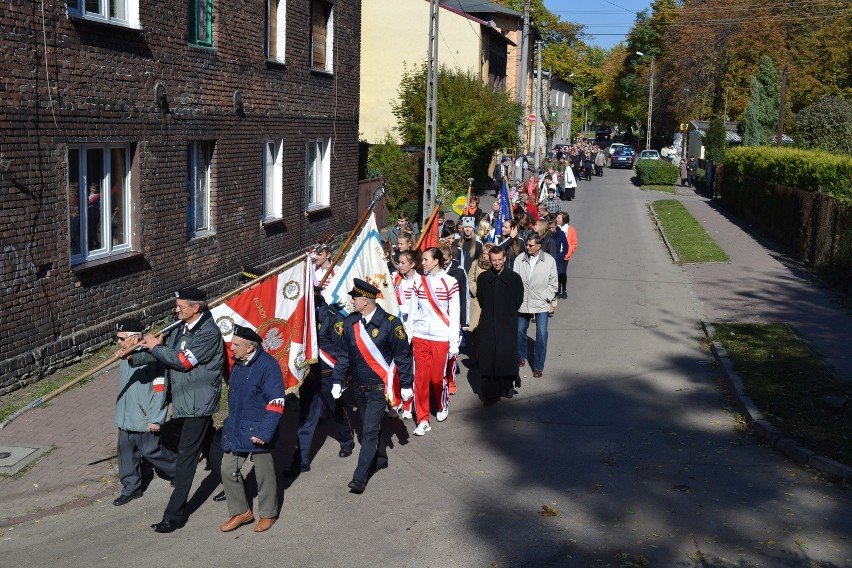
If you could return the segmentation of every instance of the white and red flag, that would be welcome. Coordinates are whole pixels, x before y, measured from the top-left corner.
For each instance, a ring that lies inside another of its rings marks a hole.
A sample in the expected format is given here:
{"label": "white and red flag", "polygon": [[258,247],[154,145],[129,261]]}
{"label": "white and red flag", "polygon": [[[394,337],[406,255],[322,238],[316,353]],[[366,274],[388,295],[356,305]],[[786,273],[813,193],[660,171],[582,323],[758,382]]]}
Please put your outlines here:
{"label": "white and red flag", "polygon": [[396,316],[400,316],[400,309],[382,244],[382,240],[376,225],[375,216],[371,211],[370,216],[344,255],[337,264],[323,291],[323,296],[329,304],[341,304],[346,314],[352,312],[351,298],[347,293],[352,290],[354,278],[359,278],[377,287],[380,291],[377,301],[387,313]]}
{"label": "white and red flag", "polygon": [[254,330],[264,339],[263,348],[278,361],[283,373],[285,393],[295,392],[309,372],[310,364],[317,361],[318,353],[316,331],[313,286],[313,269],[307,254],[302,261],[277,275],[262,281],[222,304],[211,309],[212,316],[221,330],[225,343],[229,368],[232,361],[231,341],[234,323]]}

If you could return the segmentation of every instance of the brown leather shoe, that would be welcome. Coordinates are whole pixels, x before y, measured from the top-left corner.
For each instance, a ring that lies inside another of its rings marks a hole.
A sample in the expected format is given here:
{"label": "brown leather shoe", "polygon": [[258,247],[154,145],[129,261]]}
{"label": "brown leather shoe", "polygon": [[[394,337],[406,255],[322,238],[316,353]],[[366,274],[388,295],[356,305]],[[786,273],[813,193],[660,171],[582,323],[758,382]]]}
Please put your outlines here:
{"label": "brown leather shoe", "polygon": [[253,532],[265,532],[276,522],[276,518],[263,518],[261,517],[255,527]]}
{"label": "brown leather shoe", "polygon": [[526,363],[526,359],[522,358],[520,358],[519,357],[518,362],[519,367],[524,367]]}
{"label": "brown leather shoe", "polygon": [[533,377],[539,378],[542,377],[543,373],[541,370],[536,370],[534,369],[532,373]]}
{"label": "brown leather shoe", "polygon": [[226,532],[232,531],[243,525],[253,522],[254,518],[251,510],[249,508],[245,513],[231,517],[228,521],[219,526],[221,532]]}

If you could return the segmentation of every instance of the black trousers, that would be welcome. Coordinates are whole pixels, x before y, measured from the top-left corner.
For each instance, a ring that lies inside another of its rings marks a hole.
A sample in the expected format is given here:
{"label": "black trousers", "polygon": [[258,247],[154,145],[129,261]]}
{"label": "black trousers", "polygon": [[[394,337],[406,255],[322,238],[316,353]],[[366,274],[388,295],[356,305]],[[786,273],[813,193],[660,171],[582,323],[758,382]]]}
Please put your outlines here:
{"label": "black trousers", "polygon": [[182,426],[178,447],[175,478],[175,486],[163,515],[163,521],[185,522],[187,518],[186,505],[196,471],[200,452],[212,426],[212,416],[181,418]]}
{"label": "black trousers", "polygon": [[381,432],[381,427],[387,405],[384,390],[378,390],[363,392],[354,387],[354,396],[358,411],[362,419],[362,430],[361,445],[358,462],[352,479],[366,483],[373,465],[387,464],[388,460],[386,444]]}

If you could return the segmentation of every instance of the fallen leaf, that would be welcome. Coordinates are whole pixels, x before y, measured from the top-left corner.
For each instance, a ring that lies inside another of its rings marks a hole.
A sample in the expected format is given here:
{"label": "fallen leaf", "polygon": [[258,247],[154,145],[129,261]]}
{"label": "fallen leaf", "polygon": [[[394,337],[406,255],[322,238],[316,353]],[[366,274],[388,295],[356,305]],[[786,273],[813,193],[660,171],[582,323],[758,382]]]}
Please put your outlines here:
{"label": "fallen leaf", "polygon": [[538,512],[539,515],[545,517],[555,517],[559,515],[560,511],[547,505],[542,505],[541,508],[542,510]]}

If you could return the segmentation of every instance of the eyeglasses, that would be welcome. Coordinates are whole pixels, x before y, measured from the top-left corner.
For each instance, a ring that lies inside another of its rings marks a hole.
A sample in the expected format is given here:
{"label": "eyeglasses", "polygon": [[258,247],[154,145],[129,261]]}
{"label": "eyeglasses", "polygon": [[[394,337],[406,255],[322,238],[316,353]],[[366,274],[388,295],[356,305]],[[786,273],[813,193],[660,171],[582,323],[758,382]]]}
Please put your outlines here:
{"label": "eyeglasses", "polygon": [[182,311],[191,307],[190,305],[180,306],[182,305],[176,305],[175,308],[177,310]]}
{"label": "eyeglasses", "polygon": [[540,247],[542,245],[539,243],[535,243],[529,242],[531,243],[526,243],[527,248],[528,247],[532,247],[536,246]]}
{"label": "eyeglasses", "polygon": [[129,335],[131,336],[123,336],[125,337],[120,336],[116,336],[116,339],[119,341],[124,341],[133,337],[135,336],[133,335]]}

